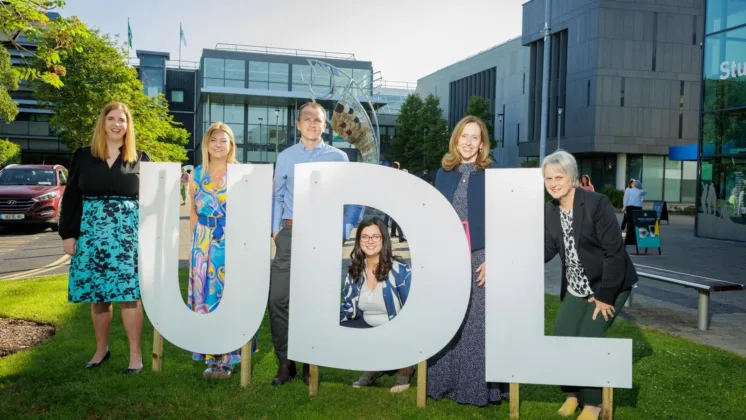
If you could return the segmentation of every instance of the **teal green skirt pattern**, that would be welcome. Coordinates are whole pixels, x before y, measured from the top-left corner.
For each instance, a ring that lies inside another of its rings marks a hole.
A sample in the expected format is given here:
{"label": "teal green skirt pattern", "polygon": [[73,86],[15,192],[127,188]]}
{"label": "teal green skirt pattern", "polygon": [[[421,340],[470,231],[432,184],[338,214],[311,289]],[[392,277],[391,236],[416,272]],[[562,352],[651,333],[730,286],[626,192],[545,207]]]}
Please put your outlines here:
{"label": "teal green skirt pattern", "polygon": [[80,235],[77,241],[77,250],[72,259],[69,274],[69,302],[93,302],[97,303],[112,302],[132,302],[140,299],[140,291],[138,273],[139,221],[139,202],[129,197],[111,197],[88,197],[84,199]]}

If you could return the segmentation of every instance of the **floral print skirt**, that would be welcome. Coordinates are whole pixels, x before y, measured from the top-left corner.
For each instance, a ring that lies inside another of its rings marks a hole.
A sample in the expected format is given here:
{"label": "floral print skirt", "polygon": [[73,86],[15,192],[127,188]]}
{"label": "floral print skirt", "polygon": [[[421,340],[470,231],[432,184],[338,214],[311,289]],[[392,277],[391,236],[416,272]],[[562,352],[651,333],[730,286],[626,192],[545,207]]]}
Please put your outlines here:
{"label": "floral print skirt", "polygon": [[76,253],[72,258],[69,274],[69,302],[132,302],[140,299],[140,291],[138,274],[139,208],[138,201],[128,197],[115,197],[87,197],[83,202],[80,236],[77,241]]}

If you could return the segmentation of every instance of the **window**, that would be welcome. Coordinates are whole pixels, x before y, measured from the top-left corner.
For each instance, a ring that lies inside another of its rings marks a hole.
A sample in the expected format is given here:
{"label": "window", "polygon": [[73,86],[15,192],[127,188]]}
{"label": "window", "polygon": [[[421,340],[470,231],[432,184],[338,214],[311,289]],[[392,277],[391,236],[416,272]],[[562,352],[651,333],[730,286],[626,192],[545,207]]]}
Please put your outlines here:
{"label": "window", "polygon": [[645,196],[645,200],[651,201],[663,199],[664,156],[653,156],[647,155],[643,157],[642,184],[643,189],[647,191],[647,195]]}
{"label": "window", "polygon": [[181,90],[172,90],[171,93],[171,102],[176,103],[183,103],[184,101],[184,92]]}
{"label": "window", "polygon": [[245,66],[246,62],[242,60],[238,60],[215,58],[204,58],[204,87],[212,86],[245,88]]}
{"label": "window", "polygon": [[625,95],[625,85],[626,79],[627,78],[623,77],[621,79],[620,106],[623,107],[624,107]]}
{"label": "window", "polygon": [[663,199],[669,202],[681,202],[681,188],[682,166],[682,161],[672,161],[665,157],[665,171],[664,194]]}
{"label": "window", "polygon": [[165,85],[164,72],[163,68],[143,68],[141,71],[142,81],[144,90],[147,96],[151,97],[155,97],[162,93]]}
{"label": "window", "polygon": [[707,3],[706,17],[707,15],[706,33],[710,33],[719,31],[746,23],[746,3],[741,1],[727,0],[709,0]]}
{"label": "window", "polygon": [[653,29],[653,44],[652,67],[652,71],[656,71],[657,48],[657,43],[658,21],[658,12],[654,12]]}
{"label": "window", "polygon": [[679,110],[679,119],[678,134],[678,138],[681,139],[683,135],[683,120],[684,100],[685,82],[680,80],[680,87]]}
{"label": "window", "polygon": [[698,215],[697,234],[708,237],[715,237],[723,239],[744,240],[743,231],[746,226],[746,158],[723,158],[703,159],[701,163],[701,190],[697,197],[698,201],[697,206]]}
{"label": "window", "polygon": [[312,85],[314,90],[320,93],[328,93],[331,86],[331,74],[325,70],[313,69],[308,65],[304,65],[292,64],[292,91],[305,92],[310,92],[309,84]]}

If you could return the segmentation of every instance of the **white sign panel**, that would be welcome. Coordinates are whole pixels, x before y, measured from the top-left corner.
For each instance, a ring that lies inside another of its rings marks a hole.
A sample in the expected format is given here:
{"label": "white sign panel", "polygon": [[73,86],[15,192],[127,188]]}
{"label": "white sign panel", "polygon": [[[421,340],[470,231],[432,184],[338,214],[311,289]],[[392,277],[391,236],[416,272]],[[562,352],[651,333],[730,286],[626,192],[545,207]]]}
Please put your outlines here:
{"label": "white sign panel", "polygon": [[183,349],[204,354],[224,354],[238,349],[249,341],[260,326],[265,310],[269,291],[271,211],[272,205],[272,165],[229,164],[227,178],[229,195],[225,235],[226,245],[226,265],[224,293],[219,307],[209,314],[198,314],[189,310],[179,290],[178,270],[180,165],[176,163],[160,163],[142,162],[140,166],[140,237],[139,272],[142,301],[147,315],[154,326],[168,341]]}
{"label": "white sign panel", "polygon": [[[295,166],[294,216],[293,227],[288,357],[292,360],[323,366],[355,370],[392,370],[416,364],[431,357],[448,344],[462,323],[471,291],[471,273],[470,254],[461,222],[449,201],[433,187],[415,176],[383,166],[358,163],[306,163]],[[401,311],[391,322],[375,328],[355,329],[340,326],[342,223],[343,207],[346,203],[369,206],[389,214],[406,232],[413,265],[409,297]]]}
{"label": "white sign panel", "polygon": [[541,169],[490,169],[486,175],[486,262],[488,275],[486,293],[486,381],[556,385],[632,388],[632,340],[626,339],[560,337],[544,336],[544,198]]}

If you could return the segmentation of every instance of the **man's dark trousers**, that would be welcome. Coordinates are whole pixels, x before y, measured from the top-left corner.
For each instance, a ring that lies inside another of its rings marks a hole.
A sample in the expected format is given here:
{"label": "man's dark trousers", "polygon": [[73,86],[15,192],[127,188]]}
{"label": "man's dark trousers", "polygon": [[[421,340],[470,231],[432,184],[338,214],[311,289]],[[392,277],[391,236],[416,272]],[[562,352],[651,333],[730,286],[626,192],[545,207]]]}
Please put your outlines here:
{"label": "man's dark trousers", "polygon": [[268,307],[269,309],[271,334],[276,356],[281,365],[287,363],[288,332],[290,281],[292,226],[288,225],[283,220],[283,226],[275,238],[276,252],[271,267],[270,286]]}

